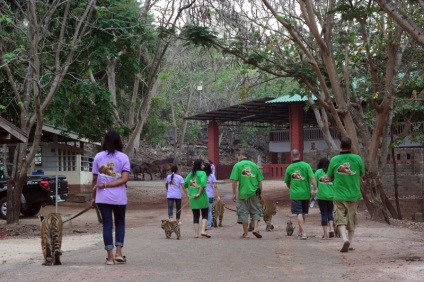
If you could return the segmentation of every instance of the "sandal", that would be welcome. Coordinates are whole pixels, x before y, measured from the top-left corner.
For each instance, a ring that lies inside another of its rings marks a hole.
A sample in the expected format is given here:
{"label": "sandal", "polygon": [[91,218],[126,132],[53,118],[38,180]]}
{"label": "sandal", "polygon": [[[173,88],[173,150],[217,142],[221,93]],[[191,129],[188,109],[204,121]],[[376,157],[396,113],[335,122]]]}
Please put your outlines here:
{"label": "sandal", "polygon": [[126,261],[127,261],[125,256],[115,256],[115,261],[118,263],[126,263]]}
{"label": "sandal", "polygon": [[249,238],[249,236],[245,234],[244,234],[239,238],[246,240],[250,239]]}
{"label": "sandal", "polygon": [[200,235],[207,238],[212,238],[210,237],[212,236],[206,233]]}
{"label": "sandal", "polygon": [[349,251],[350,243],[349,241],[345,241],[343,244],[342,249],[341,248],[340,252],[347,252]]}
{"label": "sandal", "polygon": [[257,238],[262,238],[262,236],[259,231],[253,231],[252,234]]}
{"label": "sandal", "polygon": [[114,265],[115,263],[115,261],[108,261],[108,258],[106,258],[105,264],[108,265]]}

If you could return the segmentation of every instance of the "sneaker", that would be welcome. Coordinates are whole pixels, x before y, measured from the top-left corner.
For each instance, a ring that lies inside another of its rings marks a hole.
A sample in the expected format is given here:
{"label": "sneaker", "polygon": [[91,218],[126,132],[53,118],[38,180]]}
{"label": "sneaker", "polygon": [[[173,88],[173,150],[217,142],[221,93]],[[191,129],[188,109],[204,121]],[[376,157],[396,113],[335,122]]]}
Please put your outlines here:
{"label": "sneaker", "polygon": [[178,224],[181,225],[182,223],[182,221],[179,221]]}
{"label": "sneaker", "polygon": [[302,234],[299,234],[297,237],[298,240],[306,240],[307,238],[307,236]]}
{"label": "sneaker", "polygon": [[335,236],[334,231],[330,231],[329,234],[329,238],[334,238]]}

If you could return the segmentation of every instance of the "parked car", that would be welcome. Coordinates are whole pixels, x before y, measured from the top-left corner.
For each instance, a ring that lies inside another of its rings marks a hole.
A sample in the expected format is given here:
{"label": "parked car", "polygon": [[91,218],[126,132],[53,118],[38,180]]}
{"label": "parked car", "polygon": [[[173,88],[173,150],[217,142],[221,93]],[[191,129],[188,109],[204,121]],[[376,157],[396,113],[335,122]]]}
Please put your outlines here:
{"label": "parked car", "polygon": [[[27,176],[26,182],[24,185],[21,200],[21,213],[26,216],[32,216],[37,215],[41,208],[49,204],[56,204],[56,176],[38,175]],[[0,218],[6,219],[7,211],[7,183],[3,179],[0,183]],[[61,175],[57,176],[58,180],[58,201],[66,200],[68,196],[68,184],[66,176]]]}

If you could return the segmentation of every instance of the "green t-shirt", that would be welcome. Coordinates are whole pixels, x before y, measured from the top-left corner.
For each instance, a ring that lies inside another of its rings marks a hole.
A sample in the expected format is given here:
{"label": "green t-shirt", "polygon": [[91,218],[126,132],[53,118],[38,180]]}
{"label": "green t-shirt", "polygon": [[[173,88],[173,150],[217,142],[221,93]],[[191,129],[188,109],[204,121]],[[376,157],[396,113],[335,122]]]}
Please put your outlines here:
{"label": "green t-shirt", "polygon": [[288,166],[285,173],[284,182],[290,186],[290,200],[306,200],[310,199],[311,195],[311,185],[310,178],[314,178],[314,174],[310,165],[303,161],[295,161]]}
{"label": "green t-shirt", "polygon": [[[209,200],[206,193],[207,177],[205,171],[197,170],[195,177],[191,171],[185,179],[184,187],[188,189],[189,200],[190,208],[193,209],[200,209],[209,207]],[[198,194],[201,187],[204,187],[202,194],[198,198],[194,198],[194,195]]]}
{"label": "green t-shirt", "polygon": [[326,174],[323,169],[318,169],[315,173],[315,177],[317,184],[318,192],[316,196],[318,200],[333,200],[334,195],[333,182],[329,181]]}
{"label": "green t-shirt", "polygon": [[365,173],[365,168],[362,160],[359,155],[348,152],[341,152],[339,155],[335,156],[330,160],[330,164],[327,173],[328,177],[334,178],[333,182],[334,188],[334,199],[342,201],[354,201],[359,200],[362,196],[360,188],[360,176]]}
{"label": "green t-shirt", "polygon": [[251,197],[255,195],[257,190],[259,187],[259,183],[264,179],[263,175],[255,163],[246,159],[240,161],[234,165],[229,179],[233,180],[238,181],[238,199],[246,199]]}

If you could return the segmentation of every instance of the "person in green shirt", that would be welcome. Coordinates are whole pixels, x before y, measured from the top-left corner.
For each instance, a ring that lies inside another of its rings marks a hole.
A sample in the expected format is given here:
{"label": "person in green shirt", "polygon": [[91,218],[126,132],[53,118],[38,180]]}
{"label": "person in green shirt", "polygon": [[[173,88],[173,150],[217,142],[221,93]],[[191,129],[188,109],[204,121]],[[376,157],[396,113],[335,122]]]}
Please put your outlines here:
{"label": "person in green shirt", "polygon": [[[333,183],[328,180],[327,173],[329,162],[328,158],[325,157],[320,159],[315,173],[315,177],[317,184],[318,191],[316,196],[318,203],[321,215],[321,224],[323,228],[323,234],[322,239],[334,238],[334,220],[333,213],[334,209],[333,198]],[[327,231],[329,226],[329,232]]]}
{"label": "person in green shirt", "polygon": [[203,170],[203,161],[199,159],[194,161],[193,168],[191,172],[187,176],[184,182],[184,186],[188,191],[189,201],[189,205],[192,210],[193,215],[194,233],[194,238],[199,238],[199,219],[201,213],[202,220],[200,235],[207,238],[211,238],[211,236],[206,233],[206,229],[208,217],[209,201],[208,197],[206,193],[207,177],[206,173]]}
{"label": "person in green shirt", "polygon": [[238,162],[233,167],[230,177],[232,181],[233,196],[232,198],[235,203],[238,197],[237,209],[238,223],[243,225],[243,232],[242,239],[249,239],[248,234],[249,214],[253,221],[253,229],[252,234],[258,238],[263,238],[258,229],[258,223],[262,210],[260,202],[260,197],[262,190],[262,182],[264,178],[263,175],[256,164],[248,159],[251,155],[248,149],[241,149],[237,155]]}
{"label": "person in green shirt", "polygon": [[[357,223],[357,211],[358,201],[362,196],[360,188],[361,176],[363,176],[365,172],[365,168],[362,160],[359,155],[351,153],[351,139],[348,137],[342,137],[340,146],[341,150],[340,154],[331,159],[327,173],[329,180],[333,181],[334,191],[334,204],[336,209],[335,218],[337,227],[344,242],[340,252],[347,252],[354,249],[351,246],[353,239],[354,233]],[[346,236],[346,229],[348,233]]]}
{"label": "person in green shirt", "polygon": [[296,149],[291,150],[292,162],[287,168],[285,174],[284,181],[290,190],[290,198],[292,201],[292,214],[296,214],[299,227],[298,239],[303,240],[307,239],[305,231],[305,222],[306,218],[305,215],[308,214],[309,208],[309,202],[311,198],[311,185],[313,185],[314,194],[317,190],[317,188],[314,174],[310,165],[300,159],[300,152]]}

